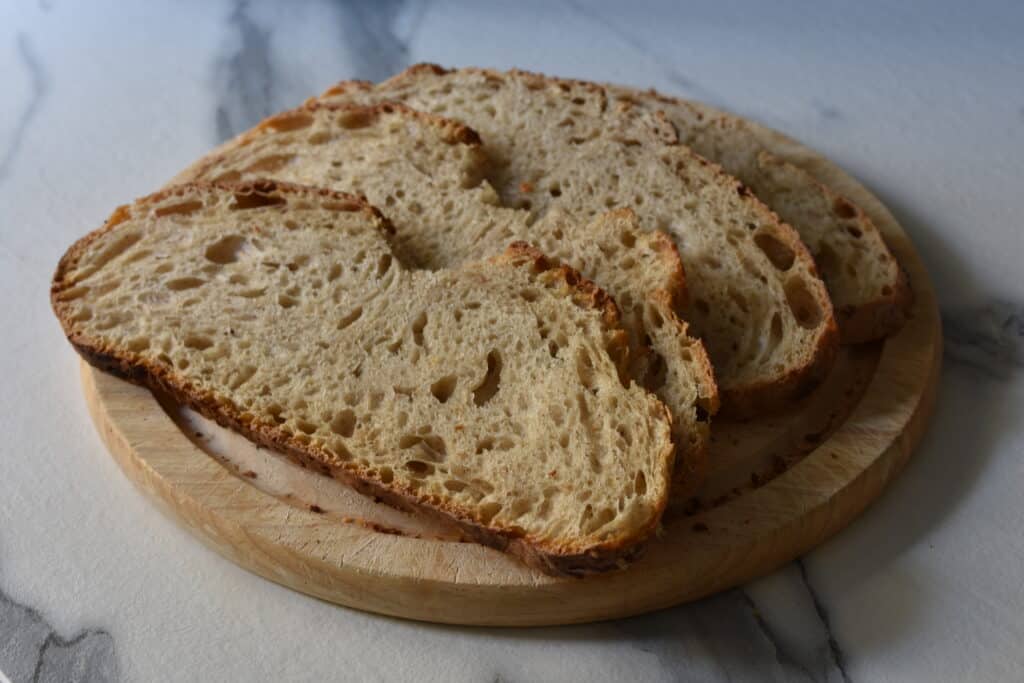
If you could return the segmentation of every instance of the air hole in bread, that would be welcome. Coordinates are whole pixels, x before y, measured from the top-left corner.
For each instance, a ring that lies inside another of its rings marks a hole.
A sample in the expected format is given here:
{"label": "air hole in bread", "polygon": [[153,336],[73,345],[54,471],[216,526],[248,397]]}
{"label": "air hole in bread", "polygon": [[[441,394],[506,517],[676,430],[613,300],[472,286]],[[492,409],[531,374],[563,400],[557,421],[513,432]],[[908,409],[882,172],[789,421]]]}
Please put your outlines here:
{"label": "air hole in bread", "polygon": [[87,307],[83,307],[74,316],[70,317],[73,322],[83,322],[91,320],[93,316],[93,312],[91,308]]}
{"label": "air hole in bread", "polygon": [[427,313],[421,312],[412,323],[411,329],[413,336],[413,340],[416,345],[422,347],[424,346],[424,337],[423,333],[428,321]]}
{"label": "air hole in bread", "polygon": [[805,280],[800,277],[790,277],[785,284],[785,291],[787,302],[797,321],[804,328],[813,329],[820,324],[823,314],[818,302],[809,289]]}
{"label": "air hole in bread", "polygon": [[846,226],[846,231],[853,237],[857,239],[861,238],[863,234],[862,230],[858,227],[851,225]]}
{"label": "air hole in bread", "polygon": [[755,243],[767,257],[774,267],[781,271],[789,270],[793,265],[795,258],[795,253],[791,247],[787,245],[778,238],[769,232],[764,231],[757,233],[754,237]]}
{"label": "air hole in bread", "polygon": [[349,409],[344,409],[338,413],[330,423],[330,428],[332,432],[345,438],[349,438],[353,435],[357,419],[354,412]]}
{"label": "air hole in bread", "polygon": [[500,354],[495,350],[491,350],[486,357],[486,371],[484,377],[478,386],[473,390],[474,402],[476,406],[482,406],[488,403],[497,393],[500,387],[502,364]]}
{"label": "air hole in bread", "polygon": [[263,174],[268,175],[280,169],[289,163],[295,158],[295,154],[277,154],[263,157],[253,162],[244,168],[242,172],[249,174]]}
{"label": "air hole in bread", "polygon": [[783,326],[781,316],[777,310],[772,317],[770,325],[770,338],[771,346],[773,349],[777,347],[782,343],[783,335]]}
{"label": "air hole in bread", "polygon": [[446,403],[453,393],[457,385],[457,377],[453,375],[448,375],[438,380],[431,385],[430,390],[432,395],[441,403]]}
{"label": "air hole in bread", "polygon": [[833,211],[835,215],[841,218],[846,219],[854,218],[857,214],[857,208],[844,198],[840,197],[836,197],[833,203]]}
{"label": "air hole in bread", "polygon": [[244,237],[237,235],[229,235],[211,244],[205,251],[205,258],[211,262],[224,265],[237,261],[239,256],[248,244]]}
{"label": "air hole in bread", "polygon": [[745,296],[731,287],[728,291],[730,297],[740,310],[745,313],[749,313],[749,309],[747,300]]}
{"label": "air hole in bread", "polygon": [[377,278],[382,277],[390,269],[392,262],[392,256],[389,254],[383,254],[378,258],[377,271]]}
{"label": "air hole in bread", "polygon": [[583,348],[579,348],[576,354],[576,369],[581,383],[586,389],[594,389],[594,368],[593,361],[588,351]]}
{"label": "air hole in bread", "polygon": [[240,181],[242,176],[241,172],[236,170],[231,170],[217,175],[213,178],[214,182],[223,183],[234,183]]}
{"label": "air hole in bread", "polygon": [[536,302],[540,295],[537,290],[528,288],[520,291],[520,295],[523,300],[529,302]]}
{"label": "air hole in bread", "polygon": [[399,449],[406,450],[413,448],[417,449],[422,459],[436,463],[443,462],[447,457],[447,444],[440,436],[429,433],[430,427],[426,426],[427,433],[421,435],[417,434],[406,434],[401,437],[399,441]]}
{"label": "air hole in bread", "polygon": [[151,341],[149,337],[143,336],[130,339],[125,343],[126,347],[129,351],[136,352],[142,351],[147,349],[150,347]]}
{"label": "air hole in bread", "polygon": [[428,463],[417,460],[410,460],[405,463],[405,467],[412,477],[422,478],[433,474],[435,470],[434,466]]}
{"label": "air hole in bread", "polygon": [[317,429],[316,425],[304,419],[300,419],[295,423],[299,430],[308,435],[315,433]]}
{"label": "air hole in bread", "polygon": [[282,196],[269,194],[257,191],[250,192],[239,192],[234,194],[234,202],[228,208],[232,210],[246,210],[285,205],[288,201]]}
{"label": "air hole in bread", "polygon": [[592,533],[602,528],[612,521],[616,516],[615,511],[611,508],[605,507],[594,517],[585,530],[586,533]]}
{"label": "air hole in bread", "polygon": [[278,304],[282,307],[287,309],[295,306],[299,301],[295,298],[286,294],[280,294],[278,297]]}
{"label": "air hole in bread", "polygon": [[191,200],[157,208],[154,212],[155,217],[162,217],[170,215],[188,215],[204,207],[203,201],[197,200]]}
{"label": "air hole in bread", "polygon": [[118,239],[104,250],[87,264],[90,268],[83,275],[90,275],[96,271],[101,269],[111,261],[121,255],[142,238],[141,234],[135,233],[128,233]]}
{"label": "air hole in bread", "polygon": [[168,290],[175,291],[181,291],[196,288],[202,286],[207,281],[194,277],[185,277],[168,281],[165,285]]}
{"label": "air hole in bread", "polygon": [[647,307],[648,319],[650,323],[654,328],[659,329],[663,327],[665,323],[665,320],[663,316],[656,306],[648,305]]}
{"label": "air hole in bread", "polygon": [[481,505],[478,513],[480,521],[484,524],[489,524],[494,517],[501,511],[502,505],[497,502],[490,502]]}
{"label": "air hole in bread", "polygon": [[645,495],[647,490],[647,484],[645,474],[641,471],[637,471],[634,480],[634,492],[639,496]]}
{"label": "air hole in bread", "polygon": [[357,307],[342,317],[339,321],[337,327],[338,330],[343,330],[359,319],[363,312],[362,307]]}
{"label": "air hole in bread", "polygon": [[819,246],[814,258],[819,269],[826,279],[839,268],[839,258],[834,250],[828,244],[823,242]]}
{"label": "air hole in bread", "polygon": [[311,145],[316,145],[323,144],[331,140],[331,135],[326,131],[315,131],[307,137],[307,143]]}
{"label": "air hole in bread", "polygon": [[90,291],[90,287],[86,286],[78,286],[65,290],[58,295],[58,298],[62,301],[71,301],[82,297]]}
{"label": "air hole in bread", "polygon": [[444,487],[448,490],[457,493],[463,491],[467,487],[466,483],[457,479],[449,479],[444,482]]}
{"label": "air hole in bread", "polygon": [[645,388],[652,392],[657,392],[665,386],[668,377],[667,366],[662,355],[651,350],[650,357],[646,373],[644,377],[644,384]]}
{"label": "air hole in bread", "polygon": [[301,112],[292,112],[278,115],[268,120],[259,127],[266,127],[279,132],[298,130],[310,126],[314,120],[311,113]]}
{"label": "air hole in bread", "polygon": [[255,375],[257,368],[251,365],[243,365],[237,370],[233,372],[228,383],[231,389],[237,389],[250,380]]}

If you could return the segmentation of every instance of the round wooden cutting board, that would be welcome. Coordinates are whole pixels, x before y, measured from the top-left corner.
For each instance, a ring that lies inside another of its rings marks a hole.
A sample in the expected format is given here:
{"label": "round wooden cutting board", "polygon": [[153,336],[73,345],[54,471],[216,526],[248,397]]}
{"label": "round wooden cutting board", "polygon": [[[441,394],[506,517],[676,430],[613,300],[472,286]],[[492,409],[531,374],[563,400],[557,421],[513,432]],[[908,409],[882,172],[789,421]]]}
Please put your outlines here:
{"label": "round wooden cutting board", "polygon": [[[211,437],[147,391],[82,364],[83,389],[99,433],[127,476],[211,547],[248,570],[302,592],[343,605],[400,617],[446,623],[520,626],[585,622],[631,615],[699,598],[760,576],[812,549],[854,519],[901,469],[920,438],[933,405],[941,360],[941,333],[933,289],[912,244],[887,209],[863,187],[824,158],[773,131],[749,123],[769,149],[858,203],[877,224],[909,276],[915,295],[913,317],[900,332],[883,343],[843,349],[833,374],[813,395],[786,415],[739,424],[715,423],[712,450],[713,468],[699,509],[667,515],[661,533],[638,563],[621,572],[583,579],[555,579],[529,569],[502,553],[418,527],[418,519],[398,519],[405,513],[374,511],[379,505],[265,452],[260,472],[232,459],[230,451],[247,448],[228,441],[217,450]],[[339,488],[327,494],[302,477],[322,479]]]}

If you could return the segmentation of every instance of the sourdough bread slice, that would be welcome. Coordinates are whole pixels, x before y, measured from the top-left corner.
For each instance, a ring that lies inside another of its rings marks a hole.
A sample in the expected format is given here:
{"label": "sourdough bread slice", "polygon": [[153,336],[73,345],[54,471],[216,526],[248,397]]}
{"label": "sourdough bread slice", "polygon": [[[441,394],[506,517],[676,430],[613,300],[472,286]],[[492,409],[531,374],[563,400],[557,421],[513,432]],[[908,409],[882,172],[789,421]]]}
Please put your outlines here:
{"label": "sourdough bread slice", "polygon": [[644,228],[664,230],[675,240],[686,268],[689,296],[682,315],[708,348],[725,405],[734,413],[751,414],[779,408],[784,400],[803,394],[823,376],[834,358],[838,336],[829,298],[811,257],[793,229],[783,223],[742,184],[680,143],[672,125],[661,112],[614,100],[601,85],[554,79],[517,71],[502,73],[477,69],[445,70],[432,65],[418,65],[379,85],[347,81],[325,92],[320,101],[373,103],[393,99],[418,109],[456,118],[479,132],[493,164],[486,175],[505,205],[527,208],[539,222],[555,207],[585,218],[614,207],[634,207]]}
{"label": "sourdough bread slice", "polygon": [[184,177],[190,180],[237,181],[263,177],[357,192],[385,211],[397,230],[393,241],[405,261],[427,269],[445,268],[497,254],[513,241],[528,241],[544,253],[574,267],[608,291],[620,305],[631,350],[631,376],[657,393],[673,413],[677,453],[673,497],[686,497],[699,485],[707,468],[708,418],[718,407],[717,391],[706,352],[675,314],[676,303],[685,297],[682,264],[674,244],[663,232],[642,230],[632,210],[623,209],[596,216],[585,224],[560,211],[552,210],[537,222],[528,210],[502,206],[495,190],[484,178],[490,163],[475,132],[456,122],[390,103],[371,107],[316,104],[272,117],[195,166]]}
{"label": "sourdough bread slice", "polygon": [[267,182],[232,186],[195,184],[172,188],[118,209],[102,228],[73,245],[59,264],[52,287],[52,304],[70,340],[88,361],[118,374],[166,390],[216,421],[388,502],[427,510],[453,520],[480,542],[508,551],[548,573],[573,574],[611,570],[633,557],[657,525],[667,499],[672,457],[669,413],[659,401],[636,384],[623,381],[625,342],[614,303],[596,286],[525,245],[515,245],[499,257],[453,270],[409,271],[392,255],[382,215],[358,198],[334,192]]}
{"label": "sourdough bread slice", "polygon": [[618,86],[608,86],[616,100],[640,103],[646,107],[663,112],[675,126],[682,141],[738,178],[785,221],[795,228],[813,256],[830,293],[843,343],[860,343],[880,339],[897,331],[908,317],[913,298],[908,280],[874,224],[860,208],[813,178],[807,171],[771,153],[762,140],[771,134],[756,124],[697,103],[664,96],[654,91],[642,92]]}

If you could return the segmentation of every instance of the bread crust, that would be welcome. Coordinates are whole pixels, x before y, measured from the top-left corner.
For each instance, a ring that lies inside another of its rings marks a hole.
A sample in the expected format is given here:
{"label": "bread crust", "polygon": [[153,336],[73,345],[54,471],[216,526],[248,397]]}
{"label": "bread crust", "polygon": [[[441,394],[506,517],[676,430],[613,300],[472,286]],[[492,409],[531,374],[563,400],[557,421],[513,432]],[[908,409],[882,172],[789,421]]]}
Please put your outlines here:
{"label": "bread crust", "polygon": [[[302,466],[333,477],[368,495],[398,508],[423,513],[456,525],[469,539],[516,556],[530,566],[551,575],[576,577],[618,569],[640,556],[645,541],[655,532],[668,501],[667,491],[656,504],[646,524],[628,535],[623,534],[596,544],[555,543],[535,538],[518,529],[484,522],[471,513],[434,496],[426,495],[394,483],[384,485],[358,464],[333,465],[329,454],[286,433],[277,427],[249,418],[229,400],[220,400],[211,392],[200,389],[176,371],[154,363],[129,350],[107,345],[78,331],[61,295],[76,284],[68,275],[91,243],[130,217],[132,208],[158,202],[169,196],[220,189],[238,193],[274,194],[300,194],[340,202],[339,210],[361,211],[384,233],[391,227],[379,212],[359,197],[339,192],[272,181],[241,183],[196,183],[169,188],[137,200],[133,205],[118,207],[104,225],[77,241],[63,256],[56,269],[51,286],[51,305],[71,344],[86,362],[102,370],[168,395],[224,427],[235,430],[255,442],[282,453]],[[517,243],[491,261],[526,266],[563,282],[576,306],[597,310],[614,338],[625,345],[625,332],[617,328],[619,313],[614,301],[605,292],[570,267],[553,263],[532,246]],[[671,478],[675,449],[670,438],[656,458],[667,480]],[[668,431],[672,419],[667,407],[650,395],[652,409]]]}
{"label": "bread crust", "polygon": [[[663,144],[681,149],[696,163],[709,170],[717,182],[735,191],[740,200],[761,217],[763,225],[770,226],[772,235],[793,251],[795,259],[806,269],[808,290],[821,312],[821,320],[799,366],[787,369],[770,378],[730,387],[718,377],[723,413],[736,417],[746,418],[769,412],[777,412],[804,395],[826,375],[836,358],[839,341],[838,327],[830,298],[812,257],[795,229],[785,223],[748,188],[717,164],[701,156],[681,143],[676,135],[669,135],[660,128],[655,132]],[[470,67],[461,69],[447,69],[436,64],[422,63],[410,67],[376,86],[365,81],[343,81],[325,91],[318,99],[341,97],[355,93],[381,92],[382,101],[387,101],[387,88],[416,84],[416,79],[422,76],[447,76],[461,73],[478,74],[488,79],[521,78],[530,86],[541,88],[551,86],[567,89],[579,86],[601,97],[603,110],[614,99],[604,85],[586,81],[556,78],[529,71],[513,70],[503,73],[495,70]],[[675,129],[662,111],[659,122]],[[631,106],[629,101],[621,101],[622,106]]]}
{"label": "bread crust", "polygon": [[[367,105],[350,102],[332,103],[310,100],[301,107],[285,112],[266,120],[193,166],[189,177],[200,178],[212,174],[213,169],[219,167],[237,147],[242,147],[279,130],[278,125],[290,130],[305,112],[348,112],[360,122],[387,114],[399,113],[403,116],[440,131],[440,137],[449,144],[479,147],[482,143],[479,135],[461,122],[411,108],[401,103],[385,102]],[[698,487],[707,467],[710,437],[706,422],[697,425],[694,434],[681,434],[676,430],[677,456],[676,478],[679,482],[678,489],[688,496]],[[661,231],[652,231],[655,250],[668,274],[664,289],[647,294],[667,303],[667,307],[675,316],[686,297],[685,271],[676,245],[670,236]],[[720,404],[718,391],[703,344],[697,342],[690,347],[698,372],[694,379],[704,400],[699,407],[709,416],[717,412]],[[538,251],[530,249],[525,242],[512,245],[516,248],[506,256],[526,258],[546,258]],[[607,215],[615,219],[636,221],[634,209],[624,207],[609,211]],[[341,85],[345,92],[362,91],[371,87],[366,82],[356,81]],[[642,347],[630,349],[634,357],[649,357],[652,350]],[[566,278],[578,281],[579,273],[564,266]],[[669,322],[685,333],[687,326],[675,318]],[[615,322],[606,319],[606,324],[617,327],[620,314],[616,311]],[[615,307],[608,297],[598,305]],[[634,377],[643,384],[643,373],[637,372]],[[625,380],[627,370],[620,368],[621,377]],[[627,355],[623,346],[622,355]]]}
{"label": "bread crust", "polygon": [[[835,306],[835,315],[842,344],[859,344],[878,340],[891,335],[900,329],[909,317],[914,297],[906,274],[902,267],[897,263],[894,279],[888,283],[889,292],[882,291],[873,299],[857,305]],[[734,130],[739,129],[762,128],[740,117],[721,110],[708,111],[706,105],[662,94],[654,89],[638,90],[616,85],[610,87],[618,96],[633,102],[638,102],[637,97],[648,98],[662,105],[684,108],[694,111],[702,129],[713,126]],[[855,214],[852,219],[856,221],[862,233],[876,236],[874,248],[881,250],[883,256],[895,260],[894,256],[871,219],[852,201],[838,194],[825,184],[809,177],[808,182],[830,202],[840,201]],[[779,161],[769,148],[762,148],[760,154]]]}

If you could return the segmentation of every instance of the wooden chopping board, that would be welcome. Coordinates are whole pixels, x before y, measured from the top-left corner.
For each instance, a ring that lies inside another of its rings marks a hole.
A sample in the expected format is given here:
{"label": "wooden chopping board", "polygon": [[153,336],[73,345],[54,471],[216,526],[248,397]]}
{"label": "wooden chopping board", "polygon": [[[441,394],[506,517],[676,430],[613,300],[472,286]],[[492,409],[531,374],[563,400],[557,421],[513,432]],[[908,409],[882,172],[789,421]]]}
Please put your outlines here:
{"label": "wooden chopping board", "polygon": [[463,542],[402,513],[384,508],[326,478],[305,471],[168,404],[144,390],[82,364],[83,390],[98,431],[127,476],[208,545],[243,567],[273,581],[334,603],[394,616],[446,623],[517,626],[574,623],[626,616],[694,600],[762,575],[815,547],[854,519],[901,469],[920,438],[934,402],[941,360],[941,331],[933,287],[908,237],[885,207],[861,185],[819,155],[776,132],[751,124],[765,146],[858,203],[875,221],[908,274],[916,297],[913,316],[901,332],[882,343],[844,349],[832,375],[811,397],[786,415],[742,423],[715,422],[712,452],[713,467],[699,509],[667,515],[661,532],[641,561],[622,572],[579,580],[547,577],[494,550]]}

